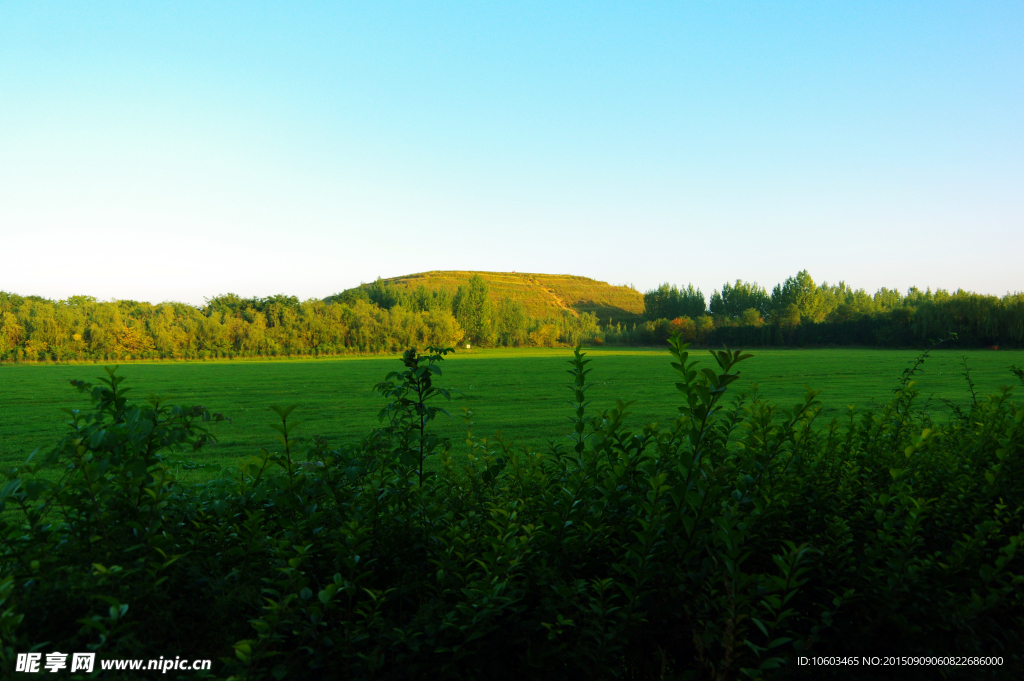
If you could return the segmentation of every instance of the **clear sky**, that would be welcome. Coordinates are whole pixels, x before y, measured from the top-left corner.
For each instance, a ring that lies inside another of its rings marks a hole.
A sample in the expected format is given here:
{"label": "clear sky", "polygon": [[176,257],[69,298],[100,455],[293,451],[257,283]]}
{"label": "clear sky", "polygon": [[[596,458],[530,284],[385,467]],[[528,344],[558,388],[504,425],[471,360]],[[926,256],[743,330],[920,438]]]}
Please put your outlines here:
{"label": "clear sky", "polygon": [[440,268],[580,274],[645,290],[665,281],[698,284],[706,293],[737,277],[771,286],[805,267],[816,279],[868,288],[927,286],[1001,294],[1024,287],[1024,2],[672,2],[410,3],[14,2],[0,2],[0,290],[58,298],[71,295],[197,302],[215,294],[324,296],[372,279]]}

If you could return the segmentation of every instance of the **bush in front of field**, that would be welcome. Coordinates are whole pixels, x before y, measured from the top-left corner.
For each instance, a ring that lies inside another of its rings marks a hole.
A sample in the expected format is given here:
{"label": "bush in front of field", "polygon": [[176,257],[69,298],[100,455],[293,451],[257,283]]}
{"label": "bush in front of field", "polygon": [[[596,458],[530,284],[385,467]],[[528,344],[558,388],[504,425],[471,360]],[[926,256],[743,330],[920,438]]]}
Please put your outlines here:
{"label": "bush in front of field", "polygon": [[319,441],[298,442],[291,409],[278,407],[278,451],[263,450],[207,484],[186,486],[175,481],[173,458],[209,442],[208,423],[219,418],[203,408],[131,403],[116,372],[100,385],[76,384],[93,397],[93,411],[73,411],[69,434],[52,452],[7,472],[0,499],[7,509],[0,532],[0,664],[12,670],[14,653],[31,650],[94,651],[111,658],[218,658],[214,673],[223,678],[716,678],[853,675],[851,668],[798,668],[796,656],[957,655],[1002,657],[997,675],[1024,664],[1024,463],[1024,414],[1008,388],[974,403],[940,428],[917,405],[913,365],[885,406],[820,425],[814,391],[789,410],[770,405],[748,391],[727,404],[724,397],[748,354],[714,351],[718,370],[697,369],[680,337],[670,339],[680,403],[677,420],[631,432],[622,425],[627,403],[596,413],[587,401],[590,362],[578,348],[570,364],[571,440],[546,452],[517,452],[505,441],[478,438],[466,413],[468,455],[458,457],[430,428],[449,396],[439,385],[444,350],[404,354],[403,367],[380,383],[382,425],[357,446],[332,451]]}

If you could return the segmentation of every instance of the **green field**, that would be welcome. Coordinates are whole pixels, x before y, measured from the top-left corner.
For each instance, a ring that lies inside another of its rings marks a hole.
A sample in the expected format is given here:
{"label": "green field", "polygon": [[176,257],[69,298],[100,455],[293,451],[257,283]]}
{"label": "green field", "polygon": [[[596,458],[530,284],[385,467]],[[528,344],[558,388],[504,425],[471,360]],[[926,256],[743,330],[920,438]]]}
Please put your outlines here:
{"label": "green field", "polygon": [[[336,445],[357,440],[377,424],[376,415],[383,401],[371,393],[371,386],[401,364],[395,355],[352,358],[308,360],[130,363],[119,370],[140,399],[150,392],[184,404],[201,404],[232,419],[214,426],[219,444],[195,457],[200,462],[230,463],[273,442],[271,404],[297,404],[303,435],[320,434]],[[447,406],[456,418],[464,407],[473,410],[476,436],[490,436],[500,429],[505,437],[535,449],[563,436],[568,429],[565,381],[571,349],[518,349],[463,352],[445,361],[441,384],[463,392]],[[863,408],[887,399],[902,370],[918,354],[910,351],[829,349],[825,350],[763,350],[742,364],[741,388],[756,382],[766,398],[788,408],[804,395],[804,385],[820,390],[826,418],[844,413],[848,404]],[[66,429],[62,408],[85,408],[89,401],[69,385],[70,378],[92,379],[103,374],[102,365],[0,365],[0,464],[14,465],[35,449],[52,447]],[[602,349],[587,351],[592,362],[592,413],[614,404],[614,399],[634,400],[632,423],[636,424],[673,419],[676,402],[669,352],[652,350]],[[940,397],[966,405],[970,399],[957,351],[939,351],[927,361],[919,381],[923,397],[932,397],[931,409],[940,415],[947,410]],[[972,374],[982,395],[993,391],[1000,385],[1017,383],[1007,369],[1011,364],[1024,365],[1024,351],[967,351]],[[441,430],[461,444],[465,432],[461,419],[450,422],[442,417]],[[710,362],[706,351],[697,351],[694,356]]]}

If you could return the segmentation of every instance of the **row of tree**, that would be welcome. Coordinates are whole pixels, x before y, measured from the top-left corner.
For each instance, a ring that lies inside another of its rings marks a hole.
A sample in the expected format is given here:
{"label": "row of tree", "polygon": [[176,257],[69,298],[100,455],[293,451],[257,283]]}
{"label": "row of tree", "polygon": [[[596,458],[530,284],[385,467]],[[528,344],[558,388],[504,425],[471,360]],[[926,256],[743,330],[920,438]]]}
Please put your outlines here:
{"label": "row of tree", "polygon": [[770,294],[758,284],[738,280],[713,293],[705,309],[703,293],[691,284],[684,288],[665,284],[644,294],[647,322],[626,330],[620,327],[606,329],[606,343],[647,344],[659,342],[673,332],[681,332],[689,340],[706,345],[769,346],[857,345],[889,347],[920,345],[928,340],[956,333],[962,345],[977,346],[1002,345],[1012,347],[1024,346],[1024,294],[1018,293],[998,297],[959,290],[952,293],[941,289],[934,292],[913,287],[905,295],[885,287],[871,294],[843,283],[817,285],[805,269],[775,286]]}
{"label": "row of tree", "polygon": [[733,284],[725,283],[720,291],[714,291],[708,302],[700,289],[690,284],[685,287],[678,287],[667,283],[644,294],[645,315],[649,320],[710,315],[720,318],[748,321],[752,324],[758,319],[791,326],[795,323],[834,321],[862,315],[883,312],[909,304],[916,304],[919,300],[948,294],[941,291],[934,294],[911,288],[905,297],[895,290],[883,288],[872,295],[861,289],[853,289],[843,282],[836,285],[823,284],[817,285],[807,271],[803,270],[774,287],[771,293],[757,283],[738,280]]}
{"label": "row of tree", "polygon": [[203,307],[174,302],[157,304],[124,300],[104,302],[83,295],[59,301],[0,292],[0,360],[15,361],[151,358],[197,358],[343,354],[355,352],[383,352],[430,345],[539,346],[574,345],[593,338],[600,332],[594,315],[569,313],[541,319],[528,318],[519,302],[503,299],[492,303],[486,282],[478,277],[452,295],[445,292],[404,291],[396,287],[372,285],[320,300],[299,301],[296,297],[283,295],[247,299],[231,293],[208,299]]}
{"label": "row of tree", "polygon": [[594,315],[568,312],[540,319],[528,316],[521,302],[507,298],[493,300],[487,282],[478,275],[455,291],[404,288],[378,281],[320,300],[300,301],[291,295],[249,299],[232,294],[217,296],[198,307],[181,303],[152,304],[127,300],[102,302],[86,295],[59,301],[0,292],[0,360],[17,361],[143,358],[192,358],[315,355],[394,351],[411,346],[454,345],[517,347],[606,343],[612,345],[659,345],[674,332],[697,344],[719,346],[796,346],[851,345],[885,347],[910,347],[955,332],[964,346],[1024,346],[1024,293],[998,297],[971,293],[910,289],[906,295],[884,288],[871,295],[842,283],[817,285],[805,270],[768,291],[754,283],[738,281],[714,292],[708,304],[699,288],[665,284],[644,294],[647,321],[626,327],[619,325],[600,326]]}

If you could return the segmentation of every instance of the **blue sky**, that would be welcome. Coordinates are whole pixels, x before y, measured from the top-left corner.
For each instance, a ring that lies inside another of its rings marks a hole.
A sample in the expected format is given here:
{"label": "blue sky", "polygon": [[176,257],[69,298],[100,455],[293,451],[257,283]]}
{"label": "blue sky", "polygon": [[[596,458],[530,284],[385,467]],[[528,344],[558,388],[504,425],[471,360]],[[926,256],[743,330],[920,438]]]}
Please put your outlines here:
{"label": "blue sky", "polygon": [[272,3],[4,3],[0,12],[0,290],[62,298],[71,295],[194,302],[219,293],[320,297],[372,279],[440,268],[571,273],[648,289],[664,281],[698,284],[706,293],[738,277],[770,286],[806,267],[816,279],[868,288],[927,286],[1001,294],[1024,289],[1024,8],[1022,3]]}

